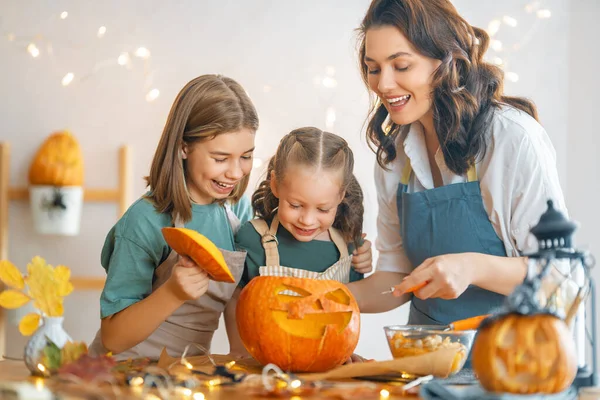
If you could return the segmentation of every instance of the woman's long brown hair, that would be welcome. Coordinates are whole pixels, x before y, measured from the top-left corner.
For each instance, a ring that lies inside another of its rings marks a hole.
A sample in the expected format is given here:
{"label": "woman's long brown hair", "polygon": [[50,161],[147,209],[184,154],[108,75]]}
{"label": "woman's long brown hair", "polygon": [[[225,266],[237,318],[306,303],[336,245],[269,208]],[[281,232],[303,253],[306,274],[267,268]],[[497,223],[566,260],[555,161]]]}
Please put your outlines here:
{"label": "woman's long brown hair", "polygon": [[[537,111],[534,103],[524,98],[512,97],[503,95],[503,73],[500,68],[482,60],[489,44],[489,36],[484,30],[472,26],[463,19],[449,0],[373,0],[359,28],[360,37],[359,60],[362,78],[368,89],[368,69],[364,62],[366,33],[370,29],[385,26],[396,27],[422,55],[442,61],[432,78],[433,117],[435,129],[445,161],[449,169],[459,175],[463,175],[473,163],[485,155],[490,124],[494,111],[502,105],[509,105],[527,113],[537,120]],[[382,103],[374,103],[371,107],[367,129],[367,138],[372,149],[376,152],[379,165],[387,170],[387,164],[396,158],[396,138],[403,127],[392,123],[386,135],[383,125],[389,114]]]}

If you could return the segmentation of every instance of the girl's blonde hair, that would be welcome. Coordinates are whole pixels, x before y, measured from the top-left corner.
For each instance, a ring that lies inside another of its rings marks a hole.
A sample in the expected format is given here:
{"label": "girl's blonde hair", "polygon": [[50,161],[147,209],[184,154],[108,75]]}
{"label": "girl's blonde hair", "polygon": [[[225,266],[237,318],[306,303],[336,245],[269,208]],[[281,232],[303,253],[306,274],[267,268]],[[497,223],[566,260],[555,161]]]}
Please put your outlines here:
{"label": "girl's blonde hair", "polygon": [[[182,156],[183,145],[192,146],[199,142],[212,139],[221,134],[237,131],[244,128],[254,131],[258,129],[258,116],[255,108],[242,86],[232,79],[219,75],[202,75],[189,82],[178,94],[172,106],[152,163],[149,176],[145,178],[150,189],[148,197],[153,203],[157,211],[164,213],[177,214],[185,223],[191,219],[191,201],[186,186],[186,163]],[[225,201],[237,202],[246,190],[250,176],[245,176]]]}
{"label": "girl's blonde hair", "polygon": [[333,226],[341,231],[343,236],[349,242],[353,242],[357,247],[361,245],[364,208],[363,203],[363,194],[360,186],[353,173],[354,161],[353,154],[346,141],[340,136],[311,127],[304,127],[291,132],[282,139],[275,154],[269,162],[266,178],[259,186],[252,196],[252,205],[256,216],[263,219],[271,219],[277,210],[279,202],[271,190],[271,175],[275,178],[276,182],[282,182],[288,167],[300,165],[321,170],[340,171],[343,178],[340,190],[346,193],[338,208]]}

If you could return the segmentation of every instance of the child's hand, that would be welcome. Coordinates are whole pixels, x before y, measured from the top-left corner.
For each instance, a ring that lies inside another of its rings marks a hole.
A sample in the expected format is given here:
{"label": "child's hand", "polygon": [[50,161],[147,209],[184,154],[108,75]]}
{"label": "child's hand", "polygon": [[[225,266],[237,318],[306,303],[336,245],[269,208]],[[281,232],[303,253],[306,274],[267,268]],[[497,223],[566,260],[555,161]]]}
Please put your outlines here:
{"label": "child's hand", "polygon": [[201,268],[196,265],[188,256],[180,256],[178,261],[173,267],[170,278],[168,279],[166,283],[173,294],[179,299],[183,301],[198,299],[201,296],[207,291],[209,282],[208,274]]}
{"label": "child's hand", "polygon": [[[373,271],[372,264],[372,257],[371,242],[368,240],[364,240],[363,244],[359,247],[353,252],[352,264],[357,272],[362,273],[369,273]],[[362,237],[365,238],[366,234],[363,233]]]}

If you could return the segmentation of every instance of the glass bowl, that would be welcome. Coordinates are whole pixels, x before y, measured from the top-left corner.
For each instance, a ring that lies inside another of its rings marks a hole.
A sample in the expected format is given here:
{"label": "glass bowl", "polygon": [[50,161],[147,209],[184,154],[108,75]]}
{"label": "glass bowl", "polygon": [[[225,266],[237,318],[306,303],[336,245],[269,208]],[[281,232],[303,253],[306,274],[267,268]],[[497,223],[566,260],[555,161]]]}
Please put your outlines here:
{"label": "glass bowl", "polygon": [[456,348],[457,352],[453,360],[450,375],[454,375],[462,369],[468,357],[477,331],[475,330],[453,331],[443,331],[440,326],[432,325],[397,325],[393,326],[386,326],[384,329],[390,350],[394,359],[399,358],[423,355],[437,350],[441,348]]}

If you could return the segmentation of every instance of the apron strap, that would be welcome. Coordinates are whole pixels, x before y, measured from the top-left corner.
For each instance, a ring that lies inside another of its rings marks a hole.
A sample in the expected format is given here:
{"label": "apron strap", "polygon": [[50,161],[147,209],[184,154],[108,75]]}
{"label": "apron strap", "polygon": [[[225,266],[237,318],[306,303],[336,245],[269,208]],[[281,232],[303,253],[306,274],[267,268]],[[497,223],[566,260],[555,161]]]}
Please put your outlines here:
{"label": "apron strap", "polygon": [[[407,158],[401,176],[400,183],[406,186],[408,186],[412,172],[412,168],[411,166],[410,159]],[[467,174],[467,181],[470,182],[478,181],[476,168],[475,163],[468,168]]]}
{"label": "apron strap", "polygon": [[270,227],[267,225],[266,221],[259,219],[252,219],[250,222],[261,237],[261,241],[262,245],[265,250],[266,260],[266,266],[279,266],[280,262],[278,248],[278,240],[276,236],[279,223],[277,215],[275,215]]}
{"label": "apron strap", "polygon": [[340,253],[340,259],[343,258],[348,257],[349,253],[348,251],[348,247],[340,231],[335,228],[331,227],[329,230],[329,234],[332,241],[336,246],[338,250]]}

